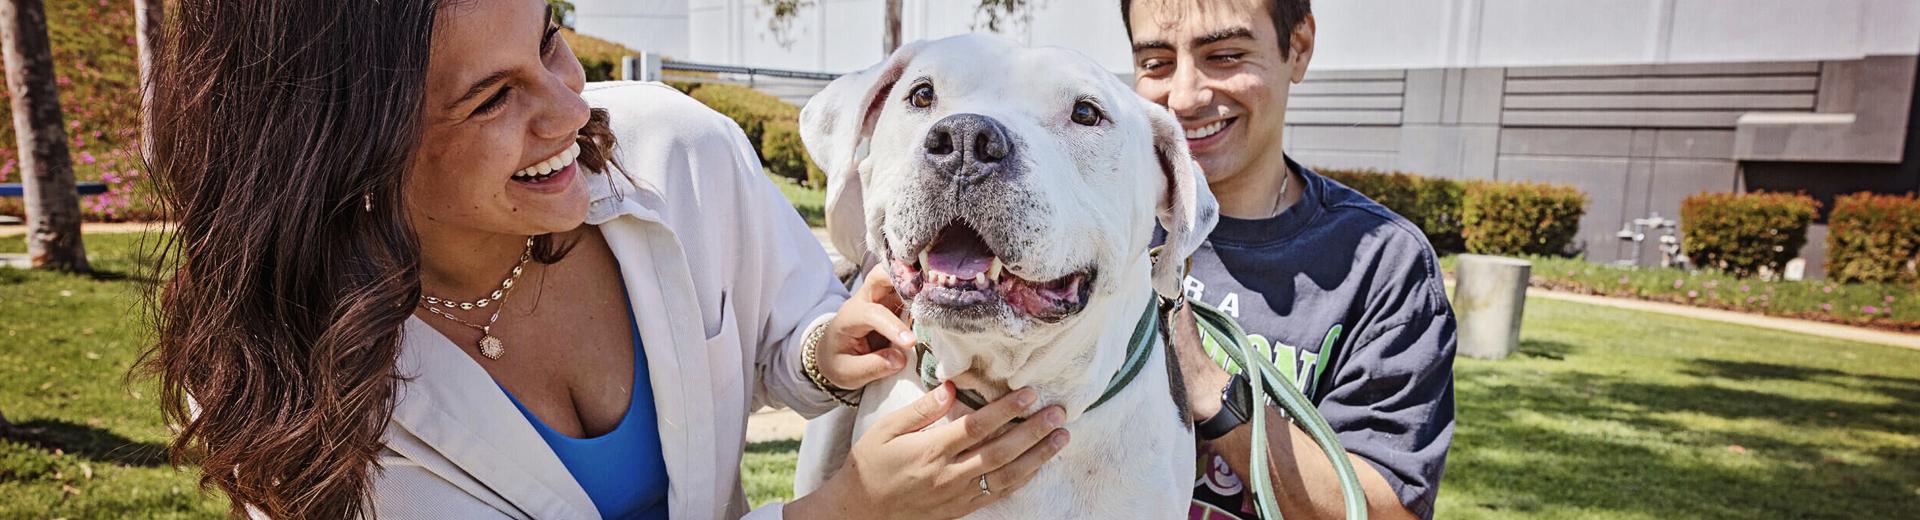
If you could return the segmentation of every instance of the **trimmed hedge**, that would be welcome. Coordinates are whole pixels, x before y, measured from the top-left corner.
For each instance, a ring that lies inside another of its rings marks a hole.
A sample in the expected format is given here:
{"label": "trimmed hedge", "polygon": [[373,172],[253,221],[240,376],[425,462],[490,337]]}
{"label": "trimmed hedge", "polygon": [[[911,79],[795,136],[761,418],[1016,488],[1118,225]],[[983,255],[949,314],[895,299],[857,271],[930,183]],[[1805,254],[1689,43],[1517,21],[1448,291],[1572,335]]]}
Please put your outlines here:
{"label": "trimmed hedge", "polygon": [[814,162],[806,150],[796,123],[783,121],[767,122],[763,130],[762,144],[760,148],[764,166],[769,171],[779,176],[796,180],[810,187],[818,188],[826,186],[825,173]]}
{"label": "trimmed hedge", "polygon": [[1920,233],[1920,201],[1912,194],[1900,196],[1863,193],[1839,196],[1828,219],[1830,233],[1828,239],[1829,254],[1828,269],[1829,276],[1840,282],[1920,282]]}
{"label": "trimmed hedge", "polygon": [[761,161],[769,173],[817,188],[824,186],[824,174],[815,166],[800,140],[797,126],[800,109],[773,96],[743,86],[715,83],[694,83],[672,82],[668,84],[680,89],[707,106],[728,117],[738,124],[760,156]]}
{"label": "trimmed hedge", "polygon": [[1489,181],[1474,181],[1465,184],[1461,207],[1462,235],[1467,249],[1470,253],[1501,255],[1566,255],[1583,214],[1587,196],[1578,189],[1562,185]]}
{"label": "trimmed hedge", "polygon": [[1681,205],[1681,228],[1684,252],[1698,265],[1718,269],[1740,277],[1752,276],[1763,271],[1780,272],[1786,262],[1797,256],[1806,239],[1807,229],[1818,213],[1819,202],[1803,194],[1750,192],[1746,193],[1700,193],[1685,198]]}
{"label": "trimmed hedge", "polygon": [[1461,203],[1465,188],[1461,182],[1449,179],[1424,177],[1412,174],[1399,172],[1384,173],[1372,170],[1326,170],[1322,174],[1365,195],[1412,222],[1422,230],[1435,250],[1443,254],[1465,251],[1461,225]]}
{"label": "trimmed hedge", "polygon": [[642,53],[613,42],[579,34],[572,29],[561,29],[561,35],[582,65],[587,81],[607,81],[620,77],[616,74],[624,56],[638,56]]}
{"label": "trimmed hedge", "polygon": [[1585,195],[1576,189],[1564,186],[1490,181],[1463,181],[1397,172],[1385,173],[1372,170],[1321,170],[1322,174],[1369,197],[1418,226],[1438,253],[1465,252],[1502,255],[1564,255],[1578,229],[1578,222],[1584,213]]}

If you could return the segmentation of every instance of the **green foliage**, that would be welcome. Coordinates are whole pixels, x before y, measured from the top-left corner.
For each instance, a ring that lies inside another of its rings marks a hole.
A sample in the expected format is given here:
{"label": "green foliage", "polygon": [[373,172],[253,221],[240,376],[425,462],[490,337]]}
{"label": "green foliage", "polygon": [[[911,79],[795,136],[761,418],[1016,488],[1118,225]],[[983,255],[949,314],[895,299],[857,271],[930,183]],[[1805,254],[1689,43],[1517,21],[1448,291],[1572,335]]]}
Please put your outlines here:
{"label": "green foliage", "polygon": [[1384,173],[1372,170],[1322,170],[1324,175],[1365,195],[1412,222],[1421,229],[1437,252],[1448,253],[1464,251],[1491,254],[1564,254],[1578,228],[1578,222],[1584,211],[1585,195],[1571,187],[1492,181],[1463,181],[1398,172]]}
{"label": "green foliage", "polygon": [[804,147],[796,123],[783,121],[768,122],[763,129],[761,152],[764,158],[764,166],[768,173],[797,181],[814,188],[824,187],[826,180],[824,171],[817,167]]}
{"label": "green foliage", "polygon": [[1487,181],[1468,182],[1463,190],[1462,213],[1462,233],[1467,251],[1474,253],[1500,255],[1564,255],[1577,231],[1586,200],[1584,193],[1572,187],[1548,184]]}
{"label": "green foliage", "polygon": [[681,83],[675,85],[702,103],[728,117],[738,124],[760,155],[760,159],[769,173],[816,188],[824,186],[824,174],[814,163],[801,141],[798,129],[799,108],[785,102],[774,96],[742,86],[716,83],[694,84]]}
{"label": "green foliage", "polygon": [[1327,170],[1320,173],[1365,195],[1412,222],[1422,230],[1436,251],[1443,253],[1460,252],[1465,248],[1461,232],[1461,205],[1464,187],[1461,182],[1449,179],[1425,177],[1401,172],[1383,173],[1372,170]]}
{"label": "green foliage", "polygon": [[1828,272],[1830,277],[1843,282],[1859,281],[1915,283],[1920,281],[1916,266],[1920,261],[1920,201],[1912,193],[1903,196],[1879,195],[1863,192],[1838,197],[1829,218],[1829,251]]}
{"label": "green foliage", "polygon": [[[45,4],[55,75],[75,178],[79,182],[107,183],[110,193],[81,199],[83,215],[92,220],[152,220],[160,214],[137,161],[139,109],[137,50],[132,2],[115,2],[56,0]],[[16,136],[13,129],[10,103],[0,103],[0,182],[20,182]],[[19,216],[25,213],[21,198],[0,198],[0,214]],[[0,94],[7,88],[0,84]]]}
{"label": "green foliage", "polygon": [[1754,276],[1763,269],[1778,273],[1785,263],[1795,257],[1806,241],[1806,232],[1819,207],[1818,202],[1804,194],[1754,193],[1702,193],[1687,197],[1681,204],[1681,228],[1684,252],[1699,265],[1723,270],[1740,277]]}

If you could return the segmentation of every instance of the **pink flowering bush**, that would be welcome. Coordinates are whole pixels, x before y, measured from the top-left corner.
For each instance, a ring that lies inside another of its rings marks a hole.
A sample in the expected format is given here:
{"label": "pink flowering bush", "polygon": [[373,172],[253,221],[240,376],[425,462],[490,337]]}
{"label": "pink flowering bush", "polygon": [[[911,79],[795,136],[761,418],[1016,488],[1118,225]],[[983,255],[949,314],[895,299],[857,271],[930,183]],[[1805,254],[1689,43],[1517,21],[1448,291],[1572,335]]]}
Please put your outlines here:
{"label": "pink flowering bush", "polygon": [[[81,198],[82,210],[90,220],[152,220],[160,215],[138,158],[139,101],[136,39],[131,2],[96,0],[47,2],[50,39],[53,47],[56,80],[67,131],[69,151],[77,181],[107,183],[108,193]],[[23,183],[9,103],[0,103],[0,140],[0,182]],[[22,216],[25,211],[20,198],[0,198],[0,214]]]}

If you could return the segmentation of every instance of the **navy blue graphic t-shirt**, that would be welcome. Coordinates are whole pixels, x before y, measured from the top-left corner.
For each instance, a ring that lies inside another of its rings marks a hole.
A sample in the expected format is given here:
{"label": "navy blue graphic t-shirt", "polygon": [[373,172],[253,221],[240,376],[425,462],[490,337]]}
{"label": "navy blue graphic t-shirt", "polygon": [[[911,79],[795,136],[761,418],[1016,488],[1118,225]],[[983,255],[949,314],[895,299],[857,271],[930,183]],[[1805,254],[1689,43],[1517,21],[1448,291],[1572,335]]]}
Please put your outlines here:
{"label": "navy blue graphic t-shirt", "polygon": [[[1430,520],[1454,426],[1452,362],[1455,350],[1455,324],[1434,253],[1422,232],[1407,220],[1349,188],[1287,160],[1304,181],[1301,201],[1272,219],[1244,220],[1223,217],[1195,258],[1184,289],[1188,298],[1210,304],[1236,319],[1284,372],[1291,367],[1296,382],[1336,431],[1345,448],[1373,465],[1413,513]],[[1217,455],[1202,446],[1191,519],[1204,520],[1258,518],[1243,481]]]}

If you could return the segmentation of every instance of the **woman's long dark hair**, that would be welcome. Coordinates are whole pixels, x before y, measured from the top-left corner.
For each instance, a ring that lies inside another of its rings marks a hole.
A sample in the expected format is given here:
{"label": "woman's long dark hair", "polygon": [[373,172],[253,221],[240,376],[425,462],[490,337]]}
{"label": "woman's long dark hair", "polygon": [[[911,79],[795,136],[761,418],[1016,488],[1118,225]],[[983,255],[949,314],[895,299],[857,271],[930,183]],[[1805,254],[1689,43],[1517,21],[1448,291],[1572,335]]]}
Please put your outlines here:
{"label": "woman's long dark hair", "polygon": [[[168,274],[152,301],[157,341],[140,366],[159,380],[165,416],[179,430],[171,445],[175,463],[199,465],[202,485],[228,494],[235,516],[251,506],[273,518],[342,518],[371,513],[368,492],[395,396],[400,329],[419,299],[419,245],[404,213],[403,182],[420,141],[427,66],[435,19],[436,1],[180,0],[170,12],[150,89],[151,170],[177,230],[162,249]],[[604,112],[597,111],[582,136],[581,166],[604,172],[612,142]],[[565,247],[544,236],[539,246],[544,261],[555,260]]]}

